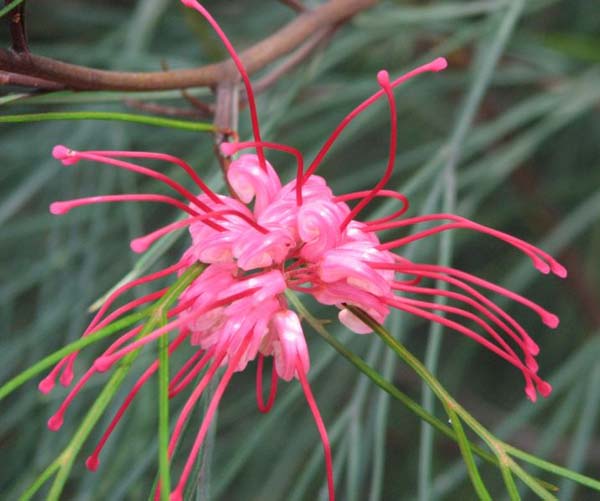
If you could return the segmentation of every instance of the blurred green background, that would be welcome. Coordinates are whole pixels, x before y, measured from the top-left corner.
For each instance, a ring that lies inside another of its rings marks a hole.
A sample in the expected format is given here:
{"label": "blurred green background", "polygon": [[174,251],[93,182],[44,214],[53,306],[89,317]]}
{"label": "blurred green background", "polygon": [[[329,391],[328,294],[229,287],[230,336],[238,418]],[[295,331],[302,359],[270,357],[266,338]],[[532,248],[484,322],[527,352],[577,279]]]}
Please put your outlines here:
{"label": "blurred green background", "polygon": [[[400,127],[397,169],[390,186],[410,196],[412,215],[449,210],[519,236],[558,256],[570,271],[568,280],[541,276],[524,256],[489,237],[463,231],[410,246],[405,253],[422,263],[451,259],[454,266],[521,292],[561,316],[561,326],[551,332],[531,312],[498,298],[541,345],[540,372],[556,388],[550,398],[527,402],[520,373],[470,340],[445,330],[441,338],[422,321],[399,314],[387,324],[421,359],[427,358],[451,393],[478,419],[513,444],[596,478],[600,477],[600,339],[600,26],[599,3],[591,0],[505,0],[432,2],[383,2],[344,25],[328,44],[258,97],[263,137],[300,148],[310,160],[341,117],[377,89],[375,74],[384,67],[394,76],[437,56],[447,56],[450,66],[444,73],[422,76],[396,91]],[[151,205],[120,204],[81,208],[60,218],[48,214],[51,201],[95,194],[157,191],[156,183],[89,162],[64,170],[49,154],[56,143],[79,149],[130,149],[173,153],[192,163],[214,189],[223,189],[210,135],[124,123],[84,121],[0,125],[0,381],[4,381],[81,334],[89,320],[88,307],[135,266],[155,270],[177,259],[188,242],[183,234],[147,264],[129,250],[129,240],[174,219],[175,212]],[[312,360],[312,384],[332,441],[339,499],[475,499],[457,448],[450,440],[422,433],[420,420],[375,387],[306,327]],[[301,500],[323,496],[325,478],[321,444],[297,383],[283,384],[273,412],[260,416],[254,402],[254,370],[236,376],[222,403],[206,452],[196,499]],[[31,50],[37,54],[99,68],[156,71],[165,63],[172,68],[191,67],[225,58],[224,49],[205,23],[172,0],[37,0],[26,5]],[[0,404],[0,499],[15,499],[60,452],[107,377],[98,375],[74,402],[59,433],[49,432],[45,423],[67,392],[60,387],[47,397],[39,393],[33,380]],[[147,499],[156,474],[156,382],[141,393],[106,447],[98,473],[89,473],[82,464],[114,411],[101,420],[74,468],[63,499],[84,500]],[[384,102],[372,107],[346,131],[320,171],[338,193],[371,187],[383,171],[387,155],[388,113]],[[120,92],[65,93],[14,98],[22,89],[4,87],[0,113],[93,110],[133,111],[126,100],[133,98],[170,106],[189,106],[177,91],[138,96]],[[289,21],[297,14],[277,1],[205,1],[239,50],[244,49]],[[332,323],[331,330],[417,400],[421,399],[421,381],[391,356],[375,336],[351,336]],[[558,480],[560,500],[591,499],[599,495]],[[481,468],[496,500],[505,497],[498,470]],[[269,157],[287,177],[294,168],[288,157],[273,154]],[[92,347],[81,355],[76,368],[80,375],[100,349]],[[242,111],[240,137],[249,137],[248,116]],[[336,311],[312,307],[319,318],[335,318]],[[136,363],[138,373],[153,356],[149,349]],[[9,44],[8,30],[3,19],[3,47]],[[131,383],[125,384],[112,408],[118,405]],[[193,94],[210,100],[210,92],[202,88]],[[175,400],[173,410],[183,405],[183,397]],[[433,412],[443,418],[439,404]]]}

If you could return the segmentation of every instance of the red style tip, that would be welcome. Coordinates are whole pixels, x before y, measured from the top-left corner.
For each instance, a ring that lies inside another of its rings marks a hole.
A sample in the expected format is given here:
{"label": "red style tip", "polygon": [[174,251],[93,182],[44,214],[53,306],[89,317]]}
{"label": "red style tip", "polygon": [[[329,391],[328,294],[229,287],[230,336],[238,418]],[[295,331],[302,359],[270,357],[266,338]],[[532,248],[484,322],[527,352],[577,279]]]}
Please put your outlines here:
{"label": "red style tip", "polygon": [[448,64],[447,60],[443,57],[439,57],[432,61],[431,66],[432,71],[438,72],[443,70],[447,68]]}
{"label": "red style tip", "polygon": [[74,373],[73,372],[69,366],[67,366],[62,373],[59,379],[60,382],[62,386],[67,387],[70,385],[74,377]]}
{"label": "red style tip", "polygon": [[531,402],[535,403],[537,399],[537,394],[535,389],[532,384],[528,384],[525,389],[525,392],[527,397]]}
{"label": "red style tip", "polygon": [[543,274],[549,274],[551,269],[549,265],[544,262],[540,261],[534,263],[535,268]]}
{"label": "red style tip", "polygon": [[73,155],[74,151],[70,149],[63,145],[56,145],[52,151],[52,156],[56,159],[60,161],[66,166],[74,164],[78,162],[78,158]]}
{"label": "red style tip", "polygon": [[566,268],[560,264],[556,262],[555,262],[551,264],[551,269],[554,274],[560,278],[566,278],[568,274],[568,272]]}
{"label": "red style tip", "polygon": [[62,202],[52,202],[49,207],[49,211],[54,215],[62,215],[67,213],[70,209],[69,204]]}
{"label": "red style tip", "polygon": [[553,389],[550,383],[549,383],[545,381],[541,381],[537,383],[537,386],[538,390],[543,397],[548,397],[551,393]]}
{"label": "red style tip", "polygon": [[539,345],[536,343],[530,338],[526,338],[524,341],[527,349],[532,356],[536,356],[539,354],[540,350]]}
{"label": "red style tip", "polygon": [[539,365],[535,359],[531,356],[527,355],[526,358],[526,365],[533,373],[537,373],[539,369]]}
{"label": "red style tip", "polygon": [[181,3],[185,6],[191,8],[195,7],[194,6],[194,0],[181,0]]}
{"label": "red style tip", "polygon": [[107,357],[98,357],[100,358],[96,359],[93,365],[95,369],[99,372],[105,372],[111,368],[114,362],[111,359]]}
{"label": "red style tip", "polygon": [[95,472],[97,469],[99,465],[99,461],[97,457],[95,456],[90,456],[86,459],[85,464],[87,469],[93,472]]}
{"label": "red style tip", "polygon": [[46,379],[41,380],[38,385],[38,389],[41,393],[46,394],[50,393],[53,389],[55,385],[55,383],[54,379],[44,378]]}
{"label": "red style tip", "polygon": [[64,421],[63,416],[59,414],[56,414],[49,418],[49,419],[47,423],[48,428],[52,431],[58,431],[62,426]]}
{"label": "red style tip", "polygon": [[377,80],[380,86],[385,87],[389,86],[390,85],[390,81],[389,74],[386,70],[382,70],[377,73]]}
{"label": "red style tip", "polygon": [[130,247],[132,251],[137,253],[141,253],[145,252],[149,248],[149,244],[147,243],[143,237],[142,238],[138,238],[134,239],[130,242]]}
{"label": "red style tip", "polygon": [[559,324],[559,318],[555,315],[551,313],[546,313],[542,316],[542,320],[544,324],[553,329],[555,329]]}
{"label": "red style tip", "polygon": [[63,160],[69,156],[70,151],[66,146],[62,145],[56,145],[52,150],[52,155],[55,159],[59,160]]}
{"label": "red style tip", "polygon": [[220,149],[221,153],[225,156],[231,156],[236,153],[238,149],[236,144],[234,143],[224,142],[220,144]]}

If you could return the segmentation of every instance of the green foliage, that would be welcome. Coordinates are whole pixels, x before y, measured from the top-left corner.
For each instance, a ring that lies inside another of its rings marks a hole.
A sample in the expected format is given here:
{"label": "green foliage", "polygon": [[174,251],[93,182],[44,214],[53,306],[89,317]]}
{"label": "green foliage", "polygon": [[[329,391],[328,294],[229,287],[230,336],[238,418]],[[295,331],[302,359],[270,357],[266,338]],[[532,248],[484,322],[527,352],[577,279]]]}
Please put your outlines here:
{"label": "green foliage", "polygon": [[[385,67],[392,76],[436,56],[447,56],[451,66],[442,74],[423,76],[398,90],[400,150],[393,186],[411,198],[411,214],[451,210],[532,241],[563,260],[571,275],[564,281],[539,275],[524,257],[489,238],[462,232],[416,244],[407,251],[423,262],[446,262],[530,296],[561,317],[561,326],[552,333],[531,314],[515,305],[508,307],[541,345],[540,371],[555,387],[551,396],[534,404],[526,401],[519,372],[467,340],[444,330],[441,335],[408,315],[393,315],[387,330],[421,360],[461,406],[496,435],[513,463],[497,468],[498,451],[479,441],[459,408],[440,405],[427,394],[426,385],[375,336],[352,336],[334,322],[326,325],[328,333],[372,369],[382,392],[307,326],[312,363],[311,382],[330,433],[339,499],[468,499],[487,490],[492,499],[534,499],[532,492],[558,484],[560,501],[590,496],[577,482],[586,482],[554,464],[597,478],[599,380],[600,216],[600,68],[596,52],[600,22],[588,0],[502,0],[451,2],[436,0],[427,4],[386,1],[340,28],[330,43],[258,98],[265,139],[296,145],[309,160],[345,113],[376,89],[375,73]],[[140,259],[129,251],[128,240],[175,219],[175,214],[147,204],[87,207],[58,218],[47,213],[51,201],[102,193],[157,191],[155,183],[90,163],[64,169],[49,155],[55,143],[83,149],[145,149],[177,154],[193,165],[215,190],[223,188],[210,134],[181,131],[161,116],[162,128],[125,122],[93,120],[0,124],[3,166],[0,181],[0,385],[78,338],[89,319],[88,308],[125,276],[135,276],[176,260],[188,237],[168,238]],[[273,411],[264,417],[255,410],[252,370],[235,376],[198,466],[203,480],[196,488],[200,499],[311,499],[325,492],[321,444],[297,384],[283,385]],[[208,31],[173,1],[58,1],[27,3],[30,46],[34,52],[89,66],[125,70],[160,70],[161,60],[173,68],[200,66],[224,55]],[[157,356],[155,347],[145,348],[86,440],[81,442],[64,489],[65,499],[147,499],[158,475],[158,450],[164,451],[164,404],[159,414],[159,377],[143,389],[110,440],[98,473],[86,472],[83,463],[137,375]],[[3,456],[0,490],[10,500],[22,495],[44,470],[49,478],[59,469],[55,462],[108,380],[99,375],[72,404],[60,433],[49,432],[44,425],[67,392],[62,388],[45,397],[36,390],[37,376],[3,397],[0,415],[0,440]],[[380,103],[345,132],[320,171],[339,193],[371,187],[385,167],[388,115]],[[125,104],[131,99],[182,107],[189,105],[178,91],[150,93],[93,92],[28,95],[16,88],[0,98],[0,123],[9,116],[88,117],[138,113]],[[295,16],[278,1],[210,2],[209,6],[240,50],[258,40]],[[75,369],[80,375],[100,351],[92,345],[83,352]],[[312,304],[307,305],[314,318],[335,320],[335,311]],[[289,177],[295,170],[288,157],[273,155],[272,160]],[[196,426],[184,435],[179,457],[186,457]],[[423,421],[407,410],[413,410],[443,433],[421,430]],[[240,136],[249,136],[248,116],[242,111]],[[173,417],[184,402],[178,396],[168,412]],[[183,462],[176,460],[170,475],[179,473]],[[190,91],[207,99],[207,89]],[[203,408],[190,419],[199,423]],[[376,218],[380,205],[365,217]]]}

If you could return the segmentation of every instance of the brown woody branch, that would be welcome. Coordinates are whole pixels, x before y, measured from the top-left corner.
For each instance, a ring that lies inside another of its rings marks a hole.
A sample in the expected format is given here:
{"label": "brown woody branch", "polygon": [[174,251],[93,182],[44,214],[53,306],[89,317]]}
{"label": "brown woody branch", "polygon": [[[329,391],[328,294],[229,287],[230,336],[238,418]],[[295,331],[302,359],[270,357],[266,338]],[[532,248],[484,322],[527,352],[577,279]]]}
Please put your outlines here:
{"label": "brown woody branch", "polygon": [[[224,80],[232,80],[238,77],[231,60],[192,69],[174,70],[163,72],[124,72],[100,70],[71,64],[28,53],[20,53],[9,50],[0,50],[0,70],[57,82],[75,90],[107,90],[140,91],[178,89],[203,86],[215,86]],[[278,31],[240,54],[248,73],[252,74],[302,44],[316,32],[333,27],[377,3],[377,0],[332,0],[311,11],[304,12]]]}
{"label": "brown woody branch", "polygon": [[300,1],[296,0],[278,0],[282,3],[286,5],[295,11],[301,13],[299,12],[304,12],[307,10],[306,8]]}
{"label": "brown woody branch", "polygon": [[164,105],[156,103],[142,101],[135,99],[125,99],[124,104],[129,107],[135,109],[147,112],[152,114],[173,117],[202,118],[213,114],[211,113],[204,113],[199,110],[191,108],[186,108]]}
{"label": "brown woody branch", "polygon": [[28,87],[40,90],[63,90],[66,88],[63,84],[43,79],[15,73],[0,71],[0,86],[9,85],[23,87]]}
{"label": "brown woody branch", "polygon": [[262,78],[253,85],[255,93],[260,93],[272,85],[281,77],[303,61],[318,47],[332,36],[337,28],[337,26],[333,26],[322,30],[314,35],[276,68],[275,68]]}
{"label": "brown woody branch", "polygon": [[[318,47],[324,43],[333,35],[335,28],[323,30],[317,33],[295,51],[285,60],[262,78],[253,84],[253,90],[257,94],[267,89],[276,82],[279,78],[299,64],[305,59]],[[190,117],[194,118],[212,116],[215,112],[215,105],[200,101],[185,90],[182,90],[182,94],[192,105],[195,109],[167,106],[160,104],[132,99],[127,99],[124,101],[127,106],[155,114],[170,116]],[[239,105],[240,109],[247,104],[247,97],[241,88],[240,90]],[[0,84],[2,84],[2,72],[0,72]],[[229,126],[223,129],[229,129],[233,127]]]}
{"label": "brown woody branch", "polygon": [[[18,53],[24,53],[28,52],[27,38],[25,26],[25,1],[12,10],[8,15],[10,26],[10,31],[12,42],[12,50]],[[10,0],[5,0],[4,4],[7,5],[12,1]]]}

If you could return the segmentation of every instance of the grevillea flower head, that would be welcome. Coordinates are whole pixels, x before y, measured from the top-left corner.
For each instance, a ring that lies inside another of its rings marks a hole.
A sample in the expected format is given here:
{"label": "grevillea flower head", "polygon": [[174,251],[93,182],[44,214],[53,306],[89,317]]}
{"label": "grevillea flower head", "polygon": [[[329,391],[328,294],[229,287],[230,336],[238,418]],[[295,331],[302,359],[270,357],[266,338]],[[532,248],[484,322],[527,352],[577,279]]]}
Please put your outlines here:
{"label": "grevillea flower head", "polygon": [[[408,200],[401,194],[386,188],[396,159],[397,117],[393,88],[422,73],[442,71],[447,62],[441,57],[391,81],[387,71],[377,73],[379,90],[348,114],[325,142],[316,157],[306,168],[301,153],[289,146],[261,140],[258,117],[250,80],[235,50],[211,15],[195,0],[181,1],[202,14],[211,24],[227,48],[245,83],[254,134],[253,141],[221,144],[222,155],[233,158],[226,173],[232,195],[215,194],[186,162],[169,154],[125,151],[78,151],[57,145],[52,154],[67,167],[87,160],[127,170],[156,179],[172,188],[179,197],[155,194],[106,195],[52,203],[50,211],[61,215],[78,206],[109,202],[151,202],[169,204],[184,212],[185,218],[130,242],[134,252],[145,252],[158,238],[186,226],[192,242],[176,264],[121,286],[105,302],[83,334],[87,336],[135,308],[165,296],[166,288],[144,296],[109,312],[112,304],[124,293],[140,285],[180,273],[201,262],[205,269],[183,292],[167,315],[167,323],[139,338],[141,326],[128,331],[107,348],[80,379],[48,423],[51,430],[59,429],[69,404],[94,373],[109,370],[116,361],[174,330],[180,332],[169,343],[169,354],[185,345],[192,354],[170,382],[169,395],[173,397],[188,387],[204,371],[178,418],[170,439],[168,454],[172,455],[190,412],[219,368],[225,368],[171,499],[180,499],[217,406],[234,373],[245,369],[250,361],[257,360],[257,394],[260,411],[267,412],[274,403],[277,379],[300,381],[323,442],[330,499],[334,498],[332,459],[327,435],[307,378],[310,367],[309,352],[299,316],[289,307],[284,293],[288,290],[311,295],[320,303],[338,307],[340,321],[358,335],[371,332],[370,327],[352,314],[345,305],[358,307],[382,324],[393,308],[424,318],[470,337],[517,368],[524,375],[526,395],[534,401],[538,392],[546,397],[552,388],[537,375],[538,345],[511,315],[491,301],[482,290],[502,295],[536,312],[551,329],[558,325],[558,318],[523,296],[465,272],[443,266],[412,262],[402,256],[401,250],[412,242],[453,229],[471,229],[501,240],[525,254],[541,272],[566,277],[566,270],[548,254],[517,238],[452,214],[435,214],[406,218]],[[336,195],[326,181],[315,173],[346,126],[377,100],[386,99],[390,116],[389,158],[382,177],[371,190]],[[135,396],[159,366],[156,360],[138,379],[86,464],[96,470],[103,445]],[[162,173],[136,163],[137,159],[160,160],[181,167],[196,186],[196,194]],[[287,152],[297,160],[297,175],[285,183],[265,157],[265,149]],[[53,388],[57,377],[64,386],[72,383],[75,353],[62,360],[38,386],[45,394]],[[377,196],[398,202],[398,210],[376,220],[364,221],[358,215]],[[405,237],[383,242],[377,233],[423,223],[438,224]],[[271,394],[266,405],[261,398],[263,357],[274,357]],[[425,284],[430,281],[444,282],[450,287],[439,289]],[[438,304],[430,298],[447,297],[453,304]],[[478,331],[462,323],[463,319],[475,323]]]}

